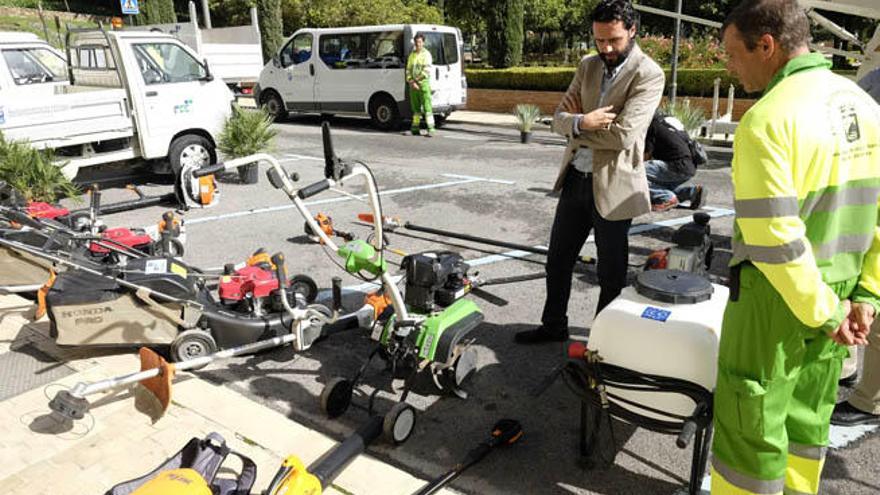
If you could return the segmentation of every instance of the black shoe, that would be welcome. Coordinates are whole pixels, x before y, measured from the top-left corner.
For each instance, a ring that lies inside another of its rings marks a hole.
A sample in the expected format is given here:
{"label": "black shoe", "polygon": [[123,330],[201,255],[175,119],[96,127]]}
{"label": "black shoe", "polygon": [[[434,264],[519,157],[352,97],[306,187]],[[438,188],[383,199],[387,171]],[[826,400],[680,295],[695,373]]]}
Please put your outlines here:
{"label": "black shoe", "polygon": [[859,376],[857,372],[847,377],[840,378],[838,384],[840,387],[851,388],[857,384]]}
{"label": "black shoe", "polygon": [[547,330],[542,325],[532,330],[521,331],[515,334],[515,342],[521,344],[532,344],[550,342],[563,342],[567,340],[569,336],[567,329],[557,330]]}
{"label": "black shoe", "polygon": [[880,424],[880,415],[873,414],[861,411],[845,401],[837,404],[833,411],[830,422],[835,425],[842,426],[850,426],[874,424]]}
{"label": "black shoe", "polygon": [[697,185],[691,198],[690,209],[695,210],[699,209],[702,203],[704,191],[704,187],[701,185]]}

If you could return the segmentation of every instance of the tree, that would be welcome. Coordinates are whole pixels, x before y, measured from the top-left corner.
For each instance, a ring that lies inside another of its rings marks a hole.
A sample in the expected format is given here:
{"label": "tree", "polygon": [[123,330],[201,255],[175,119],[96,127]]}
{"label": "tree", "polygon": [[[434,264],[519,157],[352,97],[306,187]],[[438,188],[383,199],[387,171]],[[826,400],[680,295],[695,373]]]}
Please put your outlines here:
{"label": "tree", "polygon": [[140,0],[139,5],[140,13],[135,18],[136,23],[140,25],[159,24],[176,23],[177,21],[173,0]]}
{"label": "tree", "polygon": [[361,0],[283,0],[284,24],[289,34],[302,27],[336,27],[406,23],[427,23],[436,24],[442,22],[442,16],[439,9],[428,4],[427,0],[375,0],[368,2]]}
{"label": "tree", "polygon": [[497,68],[504,68],[519,65],[522,59],[523,37],[524,33],[523,28],[523,0],[499,0],[487,14],[487,43],[489,64]]}
{"label": "tree", "polygon": [[281,5],[281,0],[257,0],[257,4],[259,24],[264,61],[270,60],[279,49],[283,40],[283,25]]}

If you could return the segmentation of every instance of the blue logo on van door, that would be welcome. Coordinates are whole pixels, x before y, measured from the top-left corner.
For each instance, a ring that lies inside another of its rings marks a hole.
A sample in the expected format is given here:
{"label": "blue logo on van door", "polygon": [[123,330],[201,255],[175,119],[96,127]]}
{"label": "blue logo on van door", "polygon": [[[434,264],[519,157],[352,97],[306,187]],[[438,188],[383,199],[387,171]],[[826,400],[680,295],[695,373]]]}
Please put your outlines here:
{"label": "blue logo on van door", "polygon": [[3,106],[0,106],[0,125],[5,124],[5,110]]}

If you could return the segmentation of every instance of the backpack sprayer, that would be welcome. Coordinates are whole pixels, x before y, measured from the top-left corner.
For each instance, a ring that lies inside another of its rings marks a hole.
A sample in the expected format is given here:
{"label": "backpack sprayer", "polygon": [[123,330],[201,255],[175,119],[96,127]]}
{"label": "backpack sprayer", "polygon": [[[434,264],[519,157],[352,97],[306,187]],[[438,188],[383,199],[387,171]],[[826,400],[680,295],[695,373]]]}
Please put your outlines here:
{"label": "backpack sprayer", "polygon": [[556,377],[561,375],[569,388],[581,401],[580,424],[580,453],[592,462],[597,458],[602,427],[607,427],[614,451],[607,463],[613,462],[617,447],[613,437],[612,417],[649,430],[677,436],[676,445],[684,449],[694,440],[693,454],[688,493],[696,495],[699,491],[708,458],[712,425],[712,392],[716,380],[718,348],[723,313],[728,297],[727,287],[710,283],[705,277],[689,272],[661,269],[641,272],[633,286],[623,289],[620,295],[597,315],[591,328],[588,345],[578,341],[569,345],[567,362],[549,377],[538,390],[543,390]]}
{"label": "backpack sprayer", "polygon": [[[369,364],[376,355],[385,359],[393,371],[409,370],[401,397],[393,412],[414,411],[405,401],[415,376],[423,370],[429,372],[435,384],[462,397],[467,395],[459,386],[476,367],[475,351],[465,337],[483,321],[483,315],[473,301],[458,299],[445,308],[435,306],[429,290],[404,297],[388,270],[385,258],[381,204],[375,180],[369,168],[361,162],[346,162],[335,156],[329,125],[325,122],[322,127],[325,161],[324,179],[297,190],[293,184],[299,175],[289,175],[273,157],[264,154],[259,157],[272,165],[267,174],[270,183],[287,194],[308,224],[310,229],[320,237],[326,249],[336,252],[344,261],[343,266],[346,271],[367,281],[380,281],[384,291],[376,298],[368,298],[367,303],[375,305],[377,319],[388,303],[395,311],[382,325],[375,325],[371,338],[379,343],[352,380],[339,377],[330,380],[321,395],[321,407],[331,418],[343,414],[351,404],[355,386],[364,375]],[[362,240],[353,240],[339,246],[323,231],[303,201],[335,186],[351,183],[359,178],[365,182],[368,200],[374,215],[374,231],[369,242]],[[457,265],[452,258],[436,254],[413,261],[407,275],[416,277],[407,281],[428,289],[439,285],[446,267]],[[228,170],[235,164],[226,163],[205,167],[195,172],[196,176]],[[408,304],[418,297],[422,304],[416,307]]]}

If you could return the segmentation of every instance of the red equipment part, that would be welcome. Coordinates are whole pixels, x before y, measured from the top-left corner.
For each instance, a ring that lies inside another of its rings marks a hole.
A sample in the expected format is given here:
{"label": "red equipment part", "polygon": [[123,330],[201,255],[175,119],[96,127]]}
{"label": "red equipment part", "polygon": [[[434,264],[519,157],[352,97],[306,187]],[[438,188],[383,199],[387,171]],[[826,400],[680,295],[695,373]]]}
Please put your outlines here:
{"label": "red equipment part", "polygon": [[29,202],[26,207],[26,212],[31,218],[56,219],[60,217],[69,215],[70,211],[66,208],[43,202]]}
{"label": "red equipment part", "polygon": [[[115,245],[122,245],[130,248],[141,249],[148,247],[153,241],[149,235],[140,230],[133,230],[126,228],[115,228],[108,229],[102,233],[102,238],[112,242]],[[94,242],[89,245],[89,251],[95,254],[107,254],[111,250]]]}
{"label": "red equipment part", "polygon": [[567,351],[568,357],[572,359],[583,359],[588,351],[587,345],[583,342],[576,341],[569,344]]}
{"label": "red equipment part", "polygon": [[226,275],[222,277],[218,288],[219,296],[224,302],[235,302],[243,300],[249,293],[255,298],[263,298],[268,296],[275,291],[279,289],[279,282],[272,270],[267,269],[258,265],[250,265],[240,269],[231,275]]}
{"label": "red equipment part", "polygon": [[666,269],[668,265],[668,259],[669,249],[660,249],[652,252],[648,257],[646,261],[644,269],[649,270]]}

